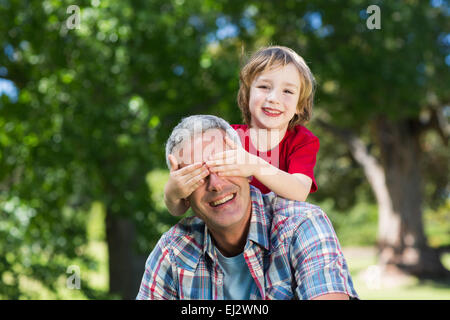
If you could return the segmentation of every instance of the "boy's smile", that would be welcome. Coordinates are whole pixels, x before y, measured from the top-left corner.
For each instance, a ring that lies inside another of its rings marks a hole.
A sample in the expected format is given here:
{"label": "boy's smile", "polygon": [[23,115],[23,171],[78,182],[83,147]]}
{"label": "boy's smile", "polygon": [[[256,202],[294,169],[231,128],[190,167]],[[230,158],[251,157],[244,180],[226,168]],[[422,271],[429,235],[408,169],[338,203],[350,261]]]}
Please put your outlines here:
{"label": "boy's smile", "polygon": [[276,117],[282,114],[282,112],[276,109],[270,108],[262,108],[262,110],[264,113],[266,115],[270,117]]}

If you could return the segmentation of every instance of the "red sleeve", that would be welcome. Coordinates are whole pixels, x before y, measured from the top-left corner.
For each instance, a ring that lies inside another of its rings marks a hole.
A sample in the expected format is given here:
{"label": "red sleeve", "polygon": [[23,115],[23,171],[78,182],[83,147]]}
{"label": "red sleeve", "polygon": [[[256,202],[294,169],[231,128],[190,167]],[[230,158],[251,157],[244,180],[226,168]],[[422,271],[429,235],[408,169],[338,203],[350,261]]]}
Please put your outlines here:
{"label": "red sleeve", "polygon": [[296,173],[300,173],[312,178],[311,193],[317,191],[317,186],[314,175],[314,166],[315,168],[317,154],[320,146],[319,139],[311,134],[303,138],[295,144],[290,152],[287,160],[288,172],[291,174]]}
{"label": "red sleeve", "polygon": [[245,130],[247,129],[247,125],[237,124],[231,124],[230,126],[234,129],[236,130],[241,129],[241,130]]}

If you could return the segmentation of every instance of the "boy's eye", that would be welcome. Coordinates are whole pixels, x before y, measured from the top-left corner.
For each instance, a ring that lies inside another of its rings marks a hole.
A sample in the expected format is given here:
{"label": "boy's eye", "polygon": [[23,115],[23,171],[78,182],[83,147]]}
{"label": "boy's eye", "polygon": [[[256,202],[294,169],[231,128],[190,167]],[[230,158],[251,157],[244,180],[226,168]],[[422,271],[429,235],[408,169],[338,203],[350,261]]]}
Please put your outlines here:
{"label": "boy's eye", "polygon": [[292,94],[293,94],[293,92],[289,90],[285,90],[285,93]]}
{"label": "boy's eye", "polygon": [[269,87],[265,85],[261,85],[259,86],[257,86],[259,87],[257,88],[266,89]]}

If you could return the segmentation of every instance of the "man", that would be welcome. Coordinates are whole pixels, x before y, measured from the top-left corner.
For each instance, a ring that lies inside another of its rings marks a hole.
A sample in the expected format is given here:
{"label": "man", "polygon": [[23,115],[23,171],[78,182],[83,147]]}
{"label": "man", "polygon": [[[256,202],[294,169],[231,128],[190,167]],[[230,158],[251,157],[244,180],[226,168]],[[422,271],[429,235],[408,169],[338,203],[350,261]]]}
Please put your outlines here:
{"label": "man", "polygon": [[[265,195],[249,184],[248,179],[241,177],[220,177],[211,172],[187,199],[196,216],[183,219],[162,236],[146,262],[146,267],[137,299],[340,299],[357,298],[347,266],[331,223],[320,208],[307,203],[287,200],[272,193]],[[207,160],[210,155],[224,151],[224,139],[226,135],[236,143],[240,144],[239,137],[226,121],[217,117],[200,115],[186,118],[175,127],[166,145],[166,155],[175,154],[177,169],[181,169]]]}

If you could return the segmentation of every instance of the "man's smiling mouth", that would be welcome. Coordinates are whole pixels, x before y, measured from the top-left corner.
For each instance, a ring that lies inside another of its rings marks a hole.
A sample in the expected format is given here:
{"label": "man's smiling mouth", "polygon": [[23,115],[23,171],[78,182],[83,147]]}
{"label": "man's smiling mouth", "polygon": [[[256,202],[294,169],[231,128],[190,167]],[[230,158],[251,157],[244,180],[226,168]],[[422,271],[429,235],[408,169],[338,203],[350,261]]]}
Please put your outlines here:
{"label": "man's smiling mouth", "polygon": [[218,207],[230,201],[231,201],[235,198],[236,194],[237,193],[233,193],[215,201],[209,202],[209,204],[213,207]]}

